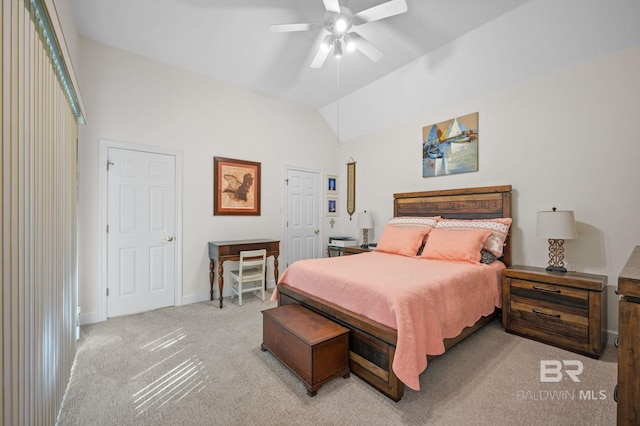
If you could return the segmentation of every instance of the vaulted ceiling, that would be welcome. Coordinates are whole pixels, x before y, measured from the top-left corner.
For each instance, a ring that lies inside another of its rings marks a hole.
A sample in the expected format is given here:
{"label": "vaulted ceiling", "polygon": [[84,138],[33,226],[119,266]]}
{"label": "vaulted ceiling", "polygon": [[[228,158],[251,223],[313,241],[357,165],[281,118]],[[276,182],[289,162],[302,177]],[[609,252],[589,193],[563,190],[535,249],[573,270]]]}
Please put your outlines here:
{"label": "vaulted ceiling", "polygon": [[[79,34],[83,37],[190,70],[316,109],[323,107],[467,33],[528,1],[526,0],[407,0],[408,12],[358,27],[358,33],[379,48],[385,54],[379,61],[373,62],[359,51],[344,54],[338,62],[331,54],[322,67],[314,70],[310,66],[320,43],[319,30],[275,34],[269,30],[271,24],[322,22],[325,15],[324,0],[73,0]],[[387,0],[340,0],[340,4],[347,7],[354,13],[382,4]]]}

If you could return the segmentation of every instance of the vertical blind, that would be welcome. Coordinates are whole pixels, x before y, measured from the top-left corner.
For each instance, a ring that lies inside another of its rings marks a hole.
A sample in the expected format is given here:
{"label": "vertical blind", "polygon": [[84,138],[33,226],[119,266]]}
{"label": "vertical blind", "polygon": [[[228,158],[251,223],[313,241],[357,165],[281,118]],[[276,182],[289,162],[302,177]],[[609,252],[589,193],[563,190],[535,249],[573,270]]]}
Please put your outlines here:
{"label": "vertical blind", "polygon": [[2,53],[0,58],[2,102],[0,113],[2,137],[0,156],[2,185],[0,218],[2,237],[0,249],[2,288],[0,295],[1,343],[1,395],[0,418],[4,425],[54,424],[69,380],[76,349],[75,337],[77,296],[77,117],[68,100],[68,94],[52,60],[50,41],[43,33],[42,24],[36,16],[34,2],[27,0],[3,0],[0,12]]}

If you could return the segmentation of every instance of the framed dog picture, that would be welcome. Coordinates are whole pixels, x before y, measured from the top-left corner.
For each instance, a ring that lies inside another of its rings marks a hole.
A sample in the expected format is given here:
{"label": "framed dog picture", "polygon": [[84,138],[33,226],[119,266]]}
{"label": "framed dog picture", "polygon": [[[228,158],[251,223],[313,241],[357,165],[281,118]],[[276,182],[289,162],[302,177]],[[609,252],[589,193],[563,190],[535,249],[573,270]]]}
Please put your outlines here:
{"label": "framed dog picture", "polygon": [[260,215],[260,205],[261,163],[220,157],[214,157],[214,215]]}

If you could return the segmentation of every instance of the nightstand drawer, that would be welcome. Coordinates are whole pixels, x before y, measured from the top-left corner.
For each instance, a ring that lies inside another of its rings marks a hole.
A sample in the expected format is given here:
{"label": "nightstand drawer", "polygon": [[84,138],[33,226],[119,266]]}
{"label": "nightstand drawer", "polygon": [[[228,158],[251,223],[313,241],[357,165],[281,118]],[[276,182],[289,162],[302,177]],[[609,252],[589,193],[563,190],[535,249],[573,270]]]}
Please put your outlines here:
{"label": "nightstand drawer", "polygon": [[550,309],[556,308],[576,315],[588,316],[589,302],[589,291],[537,282],[517,279],[511,279],[511,298],[530,299],[536,301],[536,304],[540,306],[548,305]]}
{"label": "nightstand drawer", "polygon": [[553,335],[564,339],[568,338],[576,342],[587,343],[589,338],[588,329],[588,317],[584,315],[577,315],[565,309],[561,305],[557,305],[538,303],[526,303],[526,300],[519,301],[512,299],[510,310],[512,315],[511,320],[513,329],[517,331],[521,327],[523,332],[536,333],[536,331],[549,338]]}

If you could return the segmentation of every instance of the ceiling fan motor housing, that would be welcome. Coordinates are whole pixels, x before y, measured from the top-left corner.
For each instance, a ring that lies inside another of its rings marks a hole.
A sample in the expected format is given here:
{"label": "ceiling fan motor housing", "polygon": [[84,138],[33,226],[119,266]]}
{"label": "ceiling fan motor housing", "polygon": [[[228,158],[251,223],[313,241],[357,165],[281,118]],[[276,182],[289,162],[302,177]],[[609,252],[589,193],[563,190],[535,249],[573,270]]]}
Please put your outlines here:
{"label": "ceiling fan motor housing", "polygon": [[[353,13],[347,7],[341,6],[340,13],[330,12],[326,12],[325,18],[323,26],[326,30],[335,35],[339,34],[340,35],[344,34],[350,30],[353,25]],[[344,23],[342,29],[340,26],[339,21],[341,21]]]}

